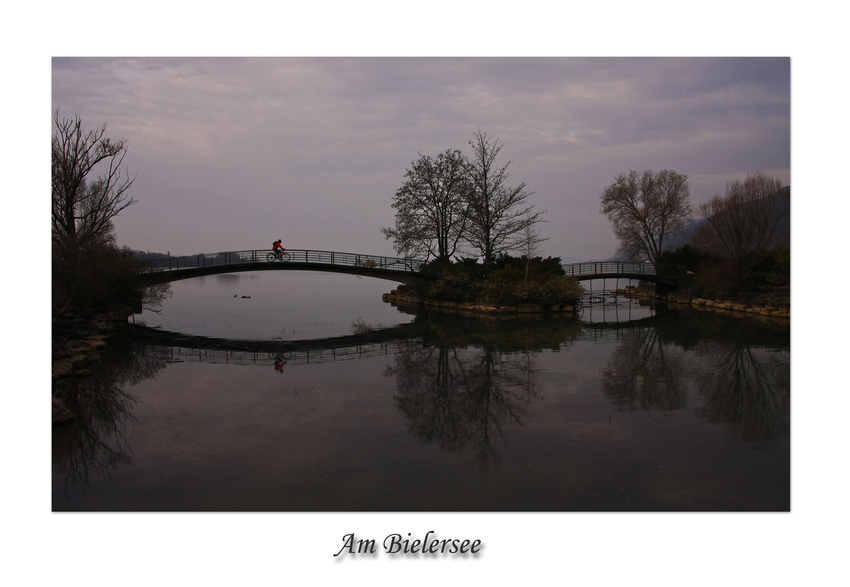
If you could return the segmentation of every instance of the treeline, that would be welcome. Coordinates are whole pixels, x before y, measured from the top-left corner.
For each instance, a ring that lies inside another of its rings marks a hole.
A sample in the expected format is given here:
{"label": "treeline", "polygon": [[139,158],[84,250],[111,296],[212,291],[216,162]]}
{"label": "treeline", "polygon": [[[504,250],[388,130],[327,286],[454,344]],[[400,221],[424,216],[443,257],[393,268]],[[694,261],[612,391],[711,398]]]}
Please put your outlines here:
{"label": "treeline", "polygon": [[740,295],[752,294],[767,289],[790,287],[790,187],[782,187],[780,181],[758,173],[730,183],[724,196],[717,196],[697,209],[703,221],[686,244],[673,250],[662,253],[661,262],[694,268],[680,281],[680,289],[698,297],[713,298],[719,294]]}
{"label": "treeline", "polygon": [[[694,209],[689,203],[688,176],[666,170],[656,173],[650,172],[622,174],[602,192],[600,212],[607,216],[621,245],[620,254],[623,259],[649,261],[656,265],[674,265],[688,271],[680,282],[680,289],[699,297],[713,297],[719,293],[738,294],[752,292],[768,287],[782,287],[790,285],[790,188],[767,174],[756,172],[729,183],[723,196],[719,195]],[[688,226],[696,227],[682,245],[681,236]],[[679,244],[674,249],[668,245],[674,240]],[[698,223],[691,222],[696,217],[700,219]]]}

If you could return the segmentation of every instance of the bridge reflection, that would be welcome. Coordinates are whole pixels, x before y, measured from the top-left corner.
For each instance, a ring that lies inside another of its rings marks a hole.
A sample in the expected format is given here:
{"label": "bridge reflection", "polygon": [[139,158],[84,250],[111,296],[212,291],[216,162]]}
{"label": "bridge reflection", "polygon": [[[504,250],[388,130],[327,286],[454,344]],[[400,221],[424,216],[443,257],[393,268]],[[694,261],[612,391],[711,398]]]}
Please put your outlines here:
{"label": "bridge reflection", "polygon": [[305,365],[395,355],[402,346],[399,342],[382,342],[370,344],[359,344],[341,347],[317,348],[274,352],[248,351],[176,346],[160,347],[160,352],[167,363],[194,362],[217,363],[239,365],[277,365],[281,363],[288,365]]}
{"label": "bridge reflection", "polygon": [[[382,376],[395,381],[393,403],[413,438],[446,451],[464,454],[483,472],[500,462],[498,451],[511,430],[522,426],[535,404],[562,389],[543,375],[558,361],[568,375],[598,368],[601,392],[617,411],[665,412],[692,410],[696,417],[726,428],[732,436],[747,442],[764,442],[790,434],[790,336],[787,326],[764,324],[710,313],[661,310],[639,320],[589,324],[573,318],[506,320],[456,316],[423,310],[412,324],[366,334],[311,341],[240,341],[195,337],[138,327],[108,353],[89,377],[55,381],[53,393],[75,413],[74,424],[53,428],[53,466],[66,491],[73,486],[86,487],[93,477],[109,476],[114,469],[133,465],[134,457],[128,441],[138,400],[130,391],[133,385],[154,377],[174,363],[191,362],[282,367],[386,357]],[[540,351],[563,351],[579,344],[611,340],[612,350],[593,361],[586,346],[573,357]]]}

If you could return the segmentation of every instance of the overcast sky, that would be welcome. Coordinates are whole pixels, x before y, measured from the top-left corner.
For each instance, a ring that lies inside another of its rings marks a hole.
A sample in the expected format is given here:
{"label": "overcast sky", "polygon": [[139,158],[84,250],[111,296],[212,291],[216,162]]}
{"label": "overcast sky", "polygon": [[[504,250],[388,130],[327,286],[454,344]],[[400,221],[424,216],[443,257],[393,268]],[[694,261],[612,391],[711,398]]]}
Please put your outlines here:
{"label": "overcast sky", "polygon": [[139,203],[125,210],[115,222],[119,244],[136,249],[183,254],[266,248],[279,237],[287,247],[394,255],[379,229],[394,224],[392,198],[410,164],[421,154],[434,156],[448,148],[469,152],[469,143],[477,129],[501,141],[500,163],[510,163],[511,184],[526,183],[534,206],[546,211],[544,254],[562,257],[565,262],[608,258],[619,248],[606,218],[599,213],[599,194],[621,171],[671,169],[689,176],[692,203],[698,204],[724,191],[727,182],[758,169],[790,184],[790,59],[784,58],[395,58],[53,58],[51,100],[62,116],[80,115],[87,128],[106,122],[109,134],[129,139],[126,167],[137,179],[130,192]]}

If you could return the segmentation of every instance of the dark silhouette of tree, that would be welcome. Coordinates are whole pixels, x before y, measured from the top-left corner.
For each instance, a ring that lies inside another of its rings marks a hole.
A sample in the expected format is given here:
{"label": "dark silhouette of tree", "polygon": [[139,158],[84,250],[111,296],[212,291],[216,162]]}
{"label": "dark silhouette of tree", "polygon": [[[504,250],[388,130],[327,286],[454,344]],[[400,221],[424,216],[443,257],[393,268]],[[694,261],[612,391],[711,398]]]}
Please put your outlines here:
{"label": "dark silhouette of tree", "polygon": [[518,251],[524,255],[526,263],[524,281],[528,281],[530,267],[532,259],[539,256],[542,251],[542,243],[550,239],[541,237],[536,223],[529,223],[524,229],[518,242]]}
{"label": "dark silhouette of tree", "polygon": [[698,212],[706,222],[692,239],[702,249],[729,259],[734,263],[739,285],[744,284],[755,266],[767,256],[772,248],[787,242],[790,235],[790,193],[781,193],[782,185],[779,180],[759,172],[747,176],[744,181],[736,180],[727,185],[725,196],[716,196],[708,202],[699,206]]}
{"label": "dark silhouette of tree", "polygon": [[[73,258],[82,249],[105,246],[114,244],[112,219],[124,209],[136,202],[126,193],[135,180],[126,175],[122,178],[122,165],[126,152],[127,140],[122,138],[111,138],[106,135],[106,124],[87,132],[83,130],[81,119],[76,115],[74,119],[60,118],[58,109],[54,115],[55,129],[52,142],[52,221],[54,245],[65,258]],[[96,169],[103,173],[95,178],[90,177]]]}
{"label": "dark silhouette of tree", "polygon": [[486,271],[497,255],[522,248],[524,234],[527,228],[541,222],[542,212],[536,212],[525,202],[532,193],[526,190],[526,183],[521,183],[514,188],[506,185],[510,175],[507,170],[510,162],[499,168],[495,161],[502,147],[497,139],[489,137],[479,129],[469,143],[472,148],[470,174],[473,186],[469,208],[469,228],[465,237],[472,250],[481,256]]}
{"label": "dark silhouette of tree", "polygon": [[447,150],[436,157],[422,156],[412,164],[405,174],[406,180],[395,194],[392,206],[396,210],[395,227],[381,229],[387,239],[392,239],[395,251],[401,255],[422,255],[428,258],[432,257],[448,261],[457,251],[467,226],[467,212],[470,187],[467,162],[459,150]]}
{"label": "dark silhouette of tree", "polygon": [[646,170],[642,175],[632,169],[628,175],[620,174],[611,185],[604,190],[601,197],[601,212],[607,216],[624,252],[636,259],[644,258],[657,266],[664,244],[664,239],[679,228],[689,219],[691,212],[689,197],[688,176],[665,170],[655,173]]}

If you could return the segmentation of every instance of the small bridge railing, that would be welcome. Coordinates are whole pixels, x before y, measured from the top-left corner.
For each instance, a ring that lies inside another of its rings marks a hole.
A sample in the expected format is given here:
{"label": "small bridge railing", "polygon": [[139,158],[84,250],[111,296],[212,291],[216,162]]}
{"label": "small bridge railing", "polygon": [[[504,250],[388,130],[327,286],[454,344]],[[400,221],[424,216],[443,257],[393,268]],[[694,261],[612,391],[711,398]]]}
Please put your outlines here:
{"label": "small bridge railing", "polygon": [[[285,264],[294,265],[324,265],[363,268],[402,272],[417,272],[424,261],[412,258],[397,258],[351,253],[311,250],[285,249],[291,259]],[[266,259],[271,250],[258,250],[234,251],[154,259],[147,260],[147,272],[171,271],[244,265],[260,263],[271,263]]]}
{"label": "small bridge railing", "polygon": [[671,265],[661,265],[657,267],[650,263],[624,262],[582,262],[563,266],[568,276],[583,276],[599,274],[610,275],[614,274],[625,275],[642,275],[677,278],[686,272],[687,268]]}
{"label": "small bridge railing", "polygon": [[[304,265],[321,265],[383,270],[393,272],[416,273],[426,261],[413,258],[396,258],[362,254],[315,250],[285,249],[291,259],[286,263],[291,266]],[[146,261],[146,270],[150,272],[174,271],[268,263],[267,256],[273,252],[269,249],[235,251],[151,259]],[[582,262],[562,266],[568,276],[585,277],[592,275],[641,275],[676,278],[684,274],[687,268],[669,265],[656,266],[650,263],[626,262]]]}

